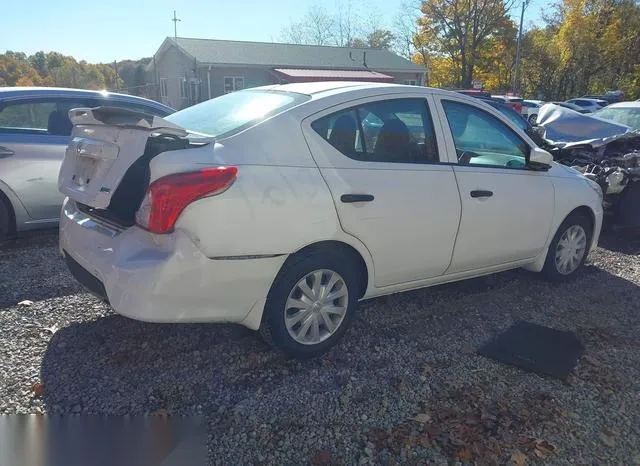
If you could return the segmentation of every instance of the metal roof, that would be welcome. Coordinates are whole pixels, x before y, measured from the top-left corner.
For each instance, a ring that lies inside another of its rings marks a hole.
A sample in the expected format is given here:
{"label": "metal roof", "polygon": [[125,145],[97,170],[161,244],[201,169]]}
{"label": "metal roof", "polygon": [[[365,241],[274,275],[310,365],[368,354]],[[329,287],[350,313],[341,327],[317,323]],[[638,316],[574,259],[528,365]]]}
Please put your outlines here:
{"label": "metal roof", "polygon": [[351,80],[356,81],[387,82],[393,82],[393,77],[378,72],[366,70],[335,70],[303,69],[290,69],[276,68],[274,71],[288,78],[301,81],[323,80],[340,81],[347,81]]}
{"label": "metal roof", "polygon": [[202,64],[262,66],[286,68],[299,68],[361,70],[369,68],[377,70],[421,73],[425,71],[425,67],[413,63],[385,49],[303,45],[293,44],[218,40],[210,39],[178,38],[169,38],[164,41],[173,44],[177,44],[179,48]]}

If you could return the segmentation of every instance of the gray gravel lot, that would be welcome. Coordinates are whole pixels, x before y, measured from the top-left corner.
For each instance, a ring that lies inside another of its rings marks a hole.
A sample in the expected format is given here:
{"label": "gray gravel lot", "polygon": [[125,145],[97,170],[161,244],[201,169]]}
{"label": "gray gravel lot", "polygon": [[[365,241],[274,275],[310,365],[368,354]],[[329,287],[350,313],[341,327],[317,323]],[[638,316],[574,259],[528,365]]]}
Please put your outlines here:
{"label": "gray gravel lot", "polygon": [[[322,359],[301,363],[287,360],[264,345],[252,332],[238,326],[201,324],[167,325],[140,323],[115,315],[106,305],[78,289],[58,255],[55,234],[27,238],[0,248],[0,413],[66,413],[137,414],[166,411],[176,415],[203,414],[208,421],[210,458],[213,464],[428,464],[467,463],[640,464],[640,240],[607,232],[578,280],[555,287],[524,271],[509,272],[480,279],[366,301],[344,342]],[[519,319],[575,331],[587,349],[574,375],[567,384],[499,364],[474,354],[475,348]],[[28,306],[17,304],[24,300],[34,301]]]}

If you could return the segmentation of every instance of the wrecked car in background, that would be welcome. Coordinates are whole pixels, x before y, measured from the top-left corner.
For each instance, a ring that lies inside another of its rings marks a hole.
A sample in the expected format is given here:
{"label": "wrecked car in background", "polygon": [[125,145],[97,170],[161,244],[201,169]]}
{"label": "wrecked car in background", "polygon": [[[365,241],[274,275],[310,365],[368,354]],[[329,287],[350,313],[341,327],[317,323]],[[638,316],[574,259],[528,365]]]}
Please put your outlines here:
{"label": "wrecked car in background", "polygon": [[546,104],[541,107],[537,121],[540,134],[547,143],[545,149],[551,152],[557,162],[570,166],[581,172],[587,177],[597,182],[602,188],[604,195],[603,200],[605,211],[613,217],[614,223],[629,227],[640,228],[640,132],[622,124],[583,114],[552,104]]}

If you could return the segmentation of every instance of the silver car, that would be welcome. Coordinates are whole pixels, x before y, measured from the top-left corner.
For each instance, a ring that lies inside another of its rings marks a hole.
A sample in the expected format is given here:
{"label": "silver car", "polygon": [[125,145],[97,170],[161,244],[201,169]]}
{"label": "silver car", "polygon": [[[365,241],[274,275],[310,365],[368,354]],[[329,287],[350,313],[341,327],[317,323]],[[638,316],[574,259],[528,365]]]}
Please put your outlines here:
{"label": "silver car", "polygon": [[157,116],[164,117],[174,112],[172,108],[148,99],[128,95],[96,91],[54,88],[0,87],[0,240],[27,230],[57,226],[63,198],[57,187],[58,174],[72,128],[68,115],[70,109],[81,107],[113,106],[135,110]]}

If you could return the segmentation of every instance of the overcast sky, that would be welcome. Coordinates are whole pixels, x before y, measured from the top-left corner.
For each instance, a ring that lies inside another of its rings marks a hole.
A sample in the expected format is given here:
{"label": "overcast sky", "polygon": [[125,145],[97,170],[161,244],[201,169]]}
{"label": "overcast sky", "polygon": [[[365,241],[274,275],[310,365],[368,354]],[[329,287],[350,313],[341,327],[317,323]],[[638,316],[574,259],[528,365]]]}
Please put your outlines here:
{"label": "overcast sky", "polygon": [[[302,17],[312,4],[320,4],[330,11],[336,11],[339,0],[298,0],[276,1],[254,0],[235,1],[213,0],[127,0],[112,0],[96,2],[89,0],[10,0],[11,7],[3,6],[0,34],[0,52],[11,50],[31,54],[39,50],[59,52],[92,62],[110,62],[127,58],[135,59],[153,55],[166,36],[173,36],[173,9],[181,20],[178,24],[178,36],[204,38],[261,41],[279,40],[283,27]],[[365,17],[372,13],[378,16],[381,26],[390,27],[393,19],[399,12],[401,0],[351,0],[353,6]],[[525,25],[530,25],[539,18],[543,0],[533,0],[525,18]],[[519,21],[519,5],[511,13]]]}

